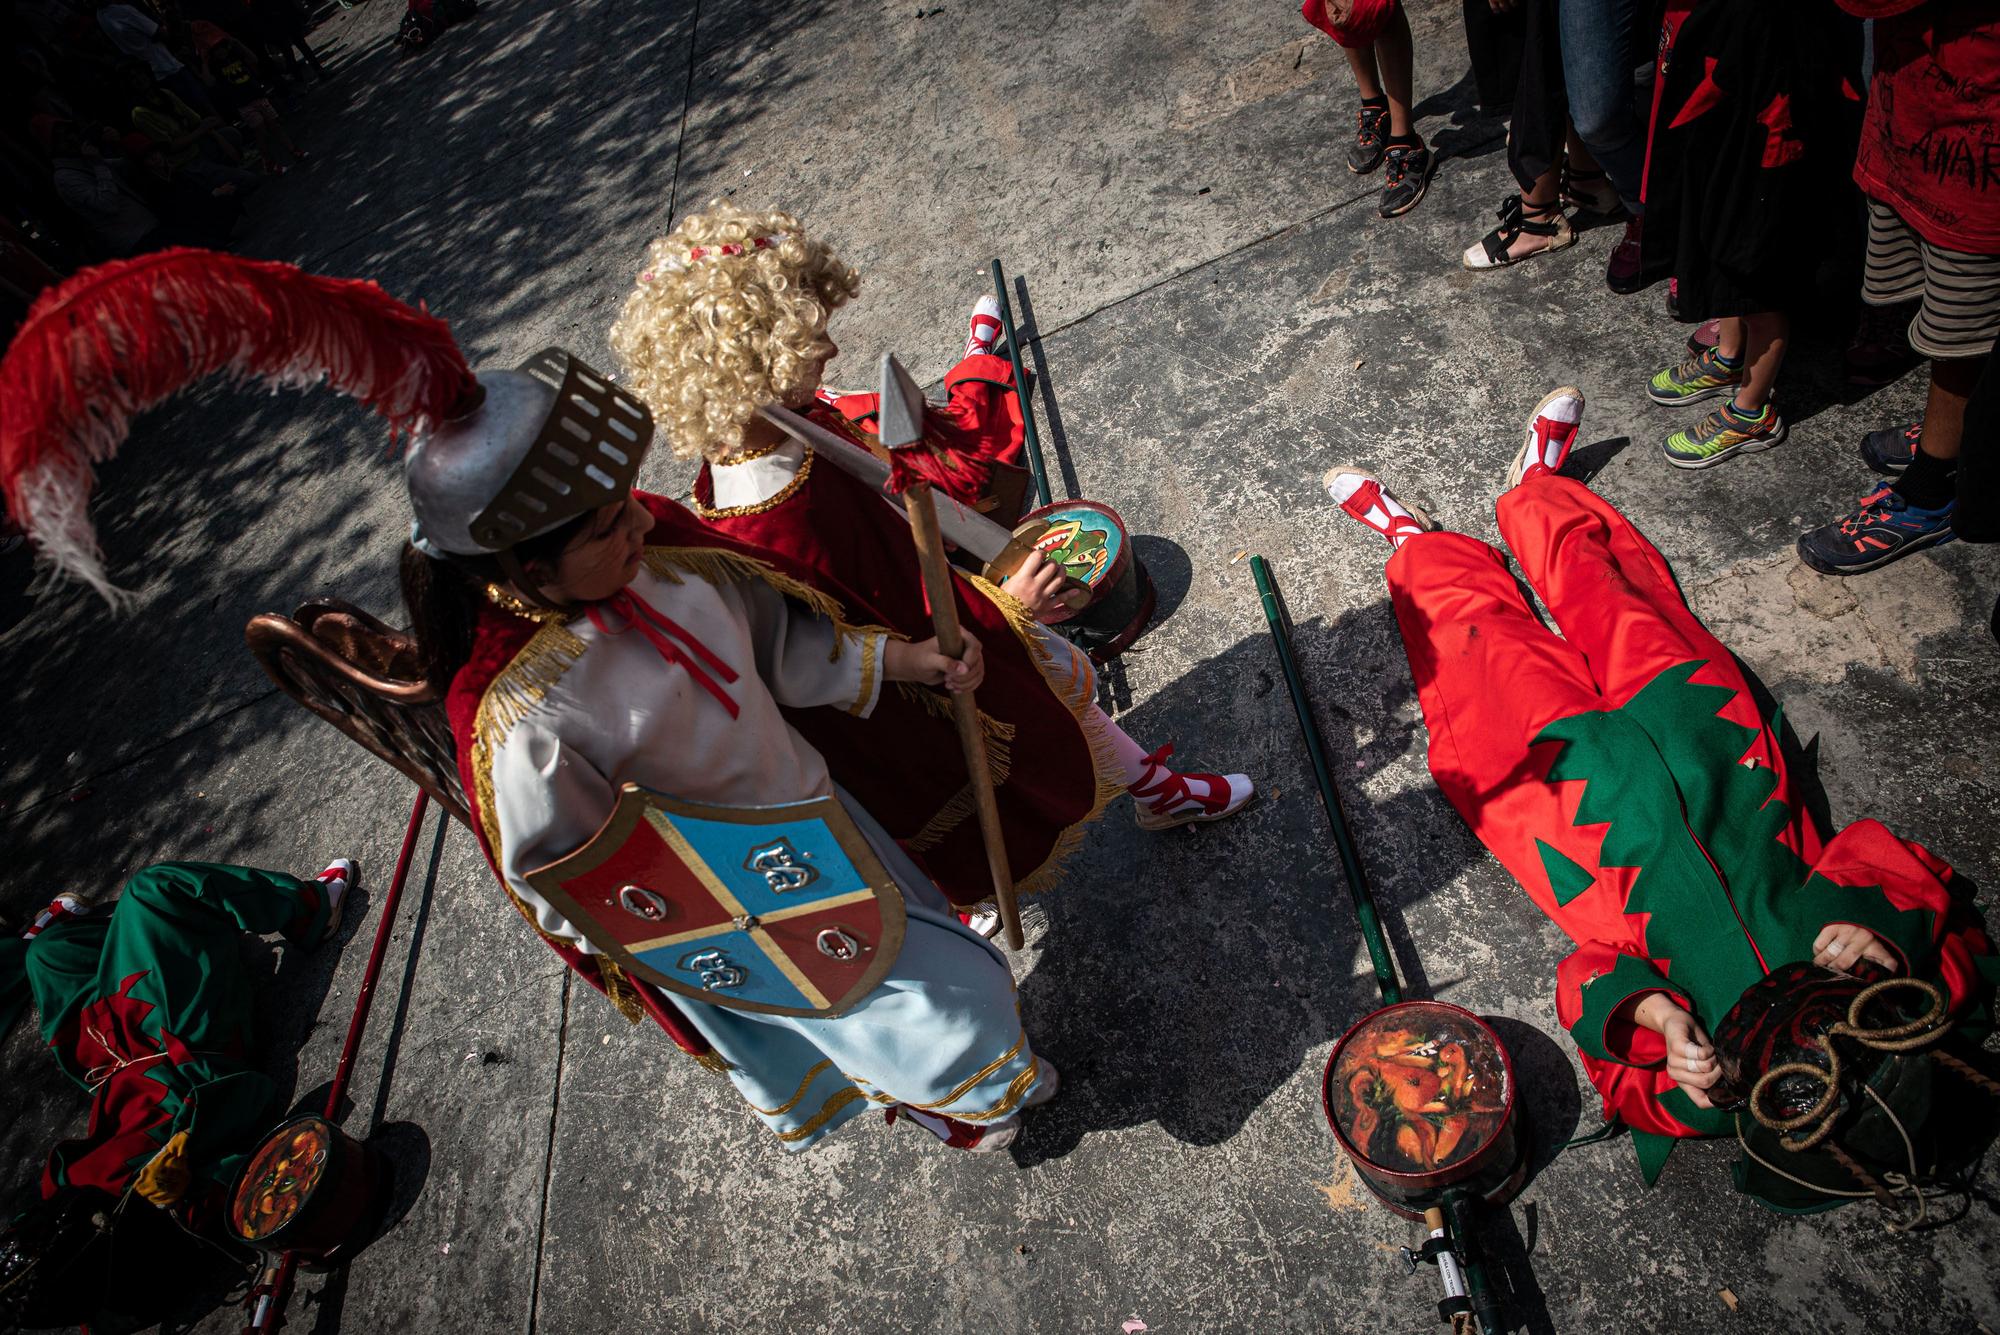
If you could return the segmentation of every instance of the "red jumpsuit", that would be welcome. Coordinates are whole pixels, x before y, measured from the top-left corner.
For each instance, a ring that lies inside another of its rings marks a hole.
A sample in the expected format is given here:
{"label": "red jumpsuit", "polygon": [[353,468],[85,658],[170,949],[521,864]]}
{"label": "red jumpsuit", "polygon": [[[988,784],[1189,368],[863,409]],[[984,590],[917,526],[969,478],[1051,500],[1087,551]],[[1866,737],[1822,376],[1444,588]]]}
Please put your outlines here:
{"label": "red jumpsuit", "polygon": [[1430,735],[1429,766],[1445,796],[1536,903],[1577,945],[1558,968],[1558,1011],[1606,1108],[1631,1126],[1649,1182],[1676,1137],[1727,1132],[1729,1116],[1697,1107],[1664,1071],[1662,1039],[1632,1022],[1630,1001],[1664,990],[1711,1031],[1747,987],[1782,964],[1811,958],[1814,938],[1827,923],[1856,923],[1876,933],[1912,974],[1937,981],[1958,1013],[1985,994],[1996,972],[1992,948],[1941,859],[1866,819],[1825,841],[1797,799],[1777,741],[1736,661],[1687,608],[1664,559],[1616,509],[1570,479],[1541,476],[1507,492],[1497,504],[1501,532],[1563,636],[1552,634],[1531,611],[1498,551],[1462,533],[1415,536],[1388,562],[1387,579]]}

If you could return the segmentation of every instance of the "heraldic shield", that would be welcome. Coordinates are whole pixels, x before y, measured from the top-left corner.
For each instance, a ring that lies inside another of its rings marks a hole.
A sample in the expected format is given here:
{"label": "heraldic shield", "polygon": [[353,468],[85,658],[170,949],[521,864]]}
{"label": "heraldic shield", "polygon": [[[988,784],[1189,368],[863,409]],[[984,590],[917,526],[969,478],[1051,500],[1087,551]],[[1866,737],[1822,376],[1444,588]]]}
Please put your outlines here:
{"label": "heraldic shield", "polygon": [[626,783],[611,815],[590,841],[570,855],[528,873],[527,879],[564,917],[627,972],[675,994],[730,1008],[783,1015],[830,1016],[841,1014],[877,986],[897,957],[905,935],[905,908],[900,891],[839,802],[831,797],[757,808],[694,803]]}

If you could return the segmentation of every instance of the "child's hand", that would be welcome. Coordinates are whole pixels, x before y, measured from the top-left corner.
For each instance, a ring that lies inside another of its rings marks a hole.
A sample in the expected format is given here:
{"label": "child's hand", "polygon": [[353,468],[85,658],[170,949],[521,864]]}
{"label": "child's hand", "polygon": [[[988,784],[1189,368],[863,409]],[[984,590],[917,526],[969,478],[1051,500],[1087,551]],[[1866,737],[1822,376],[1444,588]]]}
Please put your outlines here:
{"label": "child's hand", "polygon": [[1698,1108],[1713,1107],[1706,1091],[1720,1079],[1721,1071],[1712,1042],[1695,1018],[1663,992],[1652,992],[1640,1002],[1633,1016],[1638,1024],[1661,1034],[1666,1046],[1665,1069]]}
{"label": "child's hand", "polygon": [[963,648],[959,658],[953,659],[942,654],[936,636],[917,644],[890,639],[886,643],[883,669],[885,680],[908,681],[928,685],[942,685],[954,693],[974,690],[982,683],[985,669],[982,645],[968,632],[962,632]]}
{"label": "child's hand", "polygon": [[1823,928],[1815,939],[1812,962],[1835,972],[1845,973],[1863,958],[1874,961],[1893,973],[1900,969],[1899,962],[1871,931],[1853,924],[1833,923]]}
{"label": "child's hand", "polygon": [[1068,578],[1062,566],[1042,555],[1034,554],[1002,584],[1003,590],[1022,602],[1038,622],[1045,620],[1057,612],[1068,610],[1058,597]]}

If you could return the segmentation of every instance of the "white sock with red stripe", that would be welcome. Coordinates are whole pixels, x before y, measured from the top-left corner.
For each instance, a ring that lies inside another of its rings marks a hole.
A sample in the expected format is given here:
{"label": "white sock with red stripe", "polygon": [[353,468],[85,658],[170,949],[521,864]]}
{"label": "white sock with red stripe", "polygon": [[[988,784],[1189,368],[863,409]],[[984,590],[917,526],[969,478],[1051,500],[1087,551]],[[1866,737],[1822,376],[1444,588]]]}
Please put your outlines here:
{"label": "white sock with red stripe", "polygon": [[969,336],[962,357],[991,353],[1001,334],[1000,307],[997,298],[991,295],[980,297],[971,315]]}
{"label": "white sock with red stripe", "polygon": [[33,939],[53,925],[67,920],[89,916],[95,908],[73,893],[64,893],[57,896],[47,907],[43,909],[32,924],[22,932],[22,939]]}

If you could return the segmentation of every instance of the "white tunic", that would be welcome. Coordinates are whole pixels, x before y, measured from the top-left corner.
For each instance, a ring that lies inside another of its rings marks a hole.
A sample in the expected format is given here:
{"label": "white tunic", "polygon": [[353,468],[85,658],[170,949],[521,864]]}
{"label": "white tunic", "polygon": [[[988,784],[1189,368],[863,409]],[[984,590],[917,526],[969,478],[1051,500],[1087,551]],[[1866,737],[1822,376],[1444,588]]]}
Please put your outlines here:
{"label": "white tunic", "polygon": [[487,829],[498,834],[494,854],[509,885],[550,936],[598,953],[527,881],[526,873],[572,852],[592,836],[613,807],[620,784],[632,781],[688,800],[743,805],[780,803],[828,795],[833,791],[825,761],[786,721],[779,707],[836,706],[866,717],[880,696],[883,633],[838,633],[834,625],[755,579],[717,585],[689,575],[675,582],[643,568],[628,589],[683,628],[738,674],[733,684],[704,668],[739,707],[735,718],[683,667],[668,662],[641,631],[605,613],[608,632],[584,617],[541,635],[573,634],[584,650],[527,714],[505,729],[481,730],[481,742],[490,761],[491,807]]}

